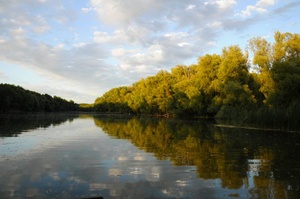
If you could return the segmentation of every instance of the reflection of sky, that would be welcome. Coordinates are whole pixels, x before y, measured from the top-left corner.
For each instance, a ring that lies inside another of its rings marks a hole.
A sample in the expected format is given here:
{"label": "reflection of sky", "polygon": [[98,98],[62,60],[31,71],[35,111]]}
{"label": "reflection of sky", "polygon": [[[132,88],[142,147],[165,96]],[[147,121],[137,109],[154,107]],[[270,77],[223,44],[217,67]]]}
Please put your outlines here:
{"label": "reflection of sky", "polygon": [[0,147],[1,152],[0,161],[0,198],[24,198],[24,196],[30,198],[68,198],[102,196],[105,198],[215,198],[226,197],[233,191],[220,188],[218,180],[204,180],[197,178],[195,168],[191,166],[184,166],[180,167],[172,166],[171,162],[167,161],[159,161],[151,154],[140,150],[135,147],[127,140],[113,139],[105,134],[98,128],[94,125],[92,120],[86,119],[77,119],[70,123],[66,123],[59,126],[33,130],[22,134],[19,137],[2,139]]}

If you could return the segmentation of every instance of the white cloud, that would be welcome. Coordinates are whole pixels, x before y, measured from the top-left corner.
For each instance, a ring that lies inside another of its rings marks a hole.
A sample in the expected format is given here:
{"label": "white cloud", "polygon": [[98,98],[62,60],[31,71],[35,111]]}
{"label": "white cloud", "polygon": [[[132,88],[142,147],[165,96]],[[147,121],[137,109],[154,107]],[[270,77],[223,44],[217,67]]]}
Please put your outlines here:
{"label": "white cloud", "polygon": [[45,33],[47,31],[51,29],[50,25],[49,25],[45,19],[45,18],[40,15],[39,15],[35,17],[35,22],[36,26],[33,28],[34,32],[38,33],[39,34]]}
{"label": "white cloud", "polygon": [[129,27],[117,29],[112,33],[110,34],[106,32],[98,31],[94,31],[93,36],[95,42],[100,43],[107,43],[117,45],[127,44],[129,45],[133,44],[142,45],[149,43],[149,39],[148,38],[151,33],[148,29],[141,26],[129,26]]}
{"label": "white cloud", "polygon": [[215,46],[216,44],[216,42],[210,42],[212,41],[206,43],[208,44],[206,45],[211,46]]}
{"label": "white cloud", "polygon": [[112,56],[116,57],[120,57],[124,56],[127,52],[129,50],[127,50],[123,48],[116,48],[118,49],[113,49],[111,52]]}
{"label": "white cloud", "polygon": [[260,0],[254,5],[248,5],[245,10],[242,10],[240,15],[244,17],[248,17],[252,15],[252,13],[264,13],[268,11],[267,8],[268,7],[274,6],[275,4],[275,0]]}
{"label": "white cloud", "polygon": [[95,31],[94,32],[94,41],[98,43],[102,43],[109,42],[112,40],[112,37],[108,35],[108,34],[107,32]]}
{"label": "white cloud", "polygon": [[275,0],[259,0],[256,4],[257,7],[264,7],[271,6],[275,5]]}
{"label": "white cloud", "polygon": [[[60,85],[65,85],[61,88],[67,88],[72,90],[72,84],[74,90],[79,89],[81,93],[82,91],[89,95],[96,91],[95,86],[111,76],[105,71],[110,65],[102,61],[109,53],[104,50],[101,46],[88,44],[80,45],[70,50],[64,49],[64,44],[59,44],[56,46],[52,46],[37,42],[27,38],[25,30],[21,28],[10,30],[9,39],[3,41],[0,47],[0,60],[8,61],[12,63],[19,64],[24,67],[28,67],[34,70],[34,71],[47,79],[53,79],[56,83],[52,83],[53,87],[48,89],[54,91],[54,87]],[[66,96],[67,91],[55,89],[57,92],[63,94],[60,96]],[[80,97],[78,93],[73,97],[78,101]],[[82,88],[82,85],[88,86],[89,89]],[[96,76],[96,74],[101,74],[101,76]],[[77,92],[71,92],[74,94]]]}
{"label": "white cloud", "polygon": [[208,27],[215,28],[221,28],[222,27],[222,23],[219,21],[214,21],[212,22],[208,24],[207,23]]}
{"label": "white cloud", "polygon": [[247,6],[246,10],[243,10],[242,12],[242,16],[247,16],[245,17],[251,16],[252,12],[257,12],[262,13],[267,11],[267,10],[263,8],[250,5],[248,6]]}
{"label": "white cloud", "polygon": [[[237,2],[233,0],[226,0],[212,1],[203,4],[191,0],[185,1],[159,2],[152,0],[147,0],[146,2],[132,1],[125,5],[124,1],[91,1],[91,10],[95,10],[100,19],[100,21],[115,27],[114,32],[110,33],[99,31],[94,31],[94,41],[101,43],[118,45],[122,48],[116,48],[111,51],[112,56],[116,58],[117,64],[122,70],[133,71],[139,66],[143,66],[143,70],[137,70],[140,71],[155,73],[155,70],[151,72],[151,68],[169,68],[175,65],[183,62],[182,60],[188,59],[194,56],[198,56],[205,48],[210,46],[207,41],[213,42],[216,33],[216,29],[222,29],[223,25],[221,19],[229,13],[229,9],[233,7]],[[193,31],[178,31],[182,27],[186,27]],[[169,32],[168,29],[174,29],[174,32]],[[129,48],[125,47],[128,45],[132,46]]]}
{"label": "white cloud", "polygon": [[133,19],[137,18],[145,12],[152,8],[153,4],[153,0],[146,0],[142,1],[138,0],[125,1],[119,0],[114,1],[98,0],[91,0],[91,5],[92,5],[103,22],[110,25],[127,25],[134,21]]}
{"label": "white cloud", "polygon": [[229,8],[236,4],[236,0],[217,0],[213,2],[213,3],[217,4],[220,8],[225,9]]}
{"label": "white cloud", "polygon": [[186,9],[187,10],[191,10],[195,8],[197,6],[193,5],[188,5]]}
{"label": "white cloud", "polygon": [[88,8],[84,7],[85,8],[81,8],[81,11],[85,13],[87,13],[93,10],[92,8]]}

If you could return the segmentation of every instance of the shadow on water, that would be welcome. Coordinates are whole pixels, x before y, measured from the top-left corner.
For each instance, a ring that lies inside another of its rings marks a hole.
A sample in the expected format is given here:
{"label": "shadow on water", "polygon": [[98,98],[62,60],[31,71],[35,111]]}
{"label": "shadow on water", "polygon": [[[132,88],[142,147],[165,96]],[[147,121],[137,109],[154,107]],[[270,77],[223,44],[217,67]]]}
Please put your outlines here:
{"label": "shadow on water", "polygon": [[300,198],[300,135],[296,133],[270,132],[246,129],[222,128],[204,120],[196,121],[187,121],[172,119],[138,118],[125,119],[121,118],[114,119],[112,118],[94,117],[95,125],[99,127],[110,136],[122,139],[128,139],[137,147],[153,154],[157,159],[164,160],[168,159],[172,161],[174,165],[187,165],[196,166],[197,174],[199,178],[206,179],[219,179],[223,188],[233,189],[237,190],[245,186],[248,190],[249,198]]}
{"label": "shadow on water", "polygon": [[31,113],[23,114],[12,114],[8,115],[2,114],[0,116],[0,137],[16,137],[23,132],[39,128],[46,128],[51,126],[56,126],[68,121],[70,122],[74,120],[75,118],[79,117],[79,114],[73,113],[38,113],[29,114]]}

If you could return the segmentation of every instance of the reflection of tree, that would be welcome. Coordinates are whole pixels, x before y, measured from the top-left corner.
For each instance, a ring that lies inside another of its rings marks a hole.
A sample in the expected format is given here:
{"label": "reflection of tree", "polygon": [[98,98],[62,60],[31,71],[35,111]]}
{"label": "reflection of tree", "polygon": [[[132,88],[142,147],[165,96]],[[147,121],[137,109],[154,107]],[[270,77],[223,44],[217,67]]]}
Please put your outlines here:
{"label": "reflection of tree", "polygon": [[[95,124],[108,134],[123,139],[130,139],[133,144],[142,149],[153,154],[159,159],[169,159],[176,165],[195,165],[199,177],[205,179],[220,179],[222,187],[232,189],[249,188],[249,193],[251,198],[292,198],[299,195],[299,177],[300,159],[299,155],[300,147],[300,139],[299,135],[294,134],[287,136],[283,134],[279,134],[245,130],[241,131],[237,129],[222,129],[204,122],[186,122],[173,119],[165,119],[159,120],[146,118],[116,119],[94,118]],[[290,156],[288,148],[293,152],[293,156]],[[285,140],[284,144],[281,140]]]}
{"label": "reflection of tree", "polygon": [[263,198],[300,198],[299,181],[300,173],[299,169],[300,165],[299,158],[300,158],[299,151],[299,138],[297,138],[295,144],[293,143],[283,142],[279,140],[277,141],[282,145],[281,148],[288,149],[283,151],[277,148],[272,149],[259,148],[259,154],[257,154],[257,158],[259,158],[259,162],[258,175],[253,178],[255,186],[251,191],[253,198],[257,198],[257,194]]}
{"label": "reflection of tree", "polygon": [[11,137],[18,136],[18,134],[22,133],[22,132],[38,128],[46,128],[52,125],[56,126],[61,124],[67,121],[71,121],[75,118],[78,117],[78,114],[58,113],[42,113],[40,114],[23,114],[1,115],[0,118],[0,137]]}

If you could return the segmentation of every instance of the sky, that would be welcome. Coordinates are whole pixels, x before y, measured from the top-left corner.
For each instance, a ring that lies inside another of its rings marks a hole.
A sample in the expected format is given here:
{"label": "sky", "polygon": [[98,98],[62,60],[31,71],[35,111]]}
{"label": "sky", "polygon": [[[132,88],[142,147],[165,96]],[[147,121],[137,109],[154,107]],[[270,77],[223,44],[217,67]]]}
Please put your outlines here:
{"label": "sky", "polygon": [[41,93],[45,93],[80,103],[93,103],[96,98],[113,88],[123,86],[129,86],[143,78],[154,75],[161,70],[168,70],[178,65],[189,65],[197,62],[198,58],[206,54],[221,53],[223,48],[232,45],[239,45],[244,51],[250,38],[262,37],[273,43],[274,31],[300,33],[299,15],[300,7],[300,0],[135,0],[4,0],[0,0],[0,83],[7,83],[21,86],[26,89]]}

